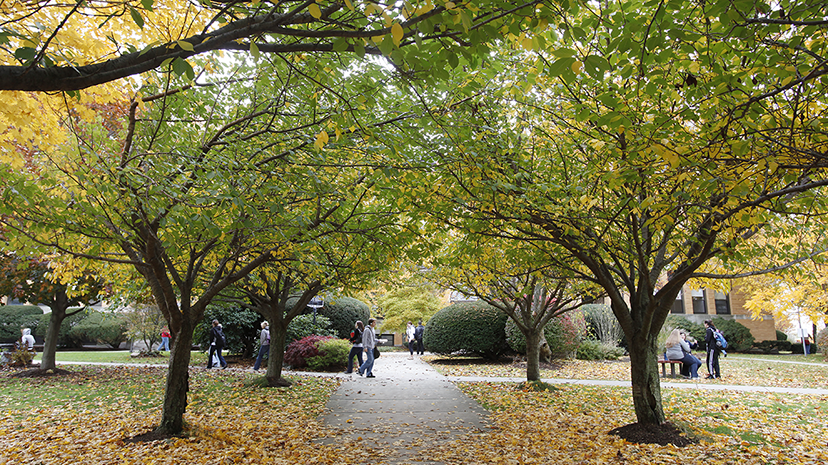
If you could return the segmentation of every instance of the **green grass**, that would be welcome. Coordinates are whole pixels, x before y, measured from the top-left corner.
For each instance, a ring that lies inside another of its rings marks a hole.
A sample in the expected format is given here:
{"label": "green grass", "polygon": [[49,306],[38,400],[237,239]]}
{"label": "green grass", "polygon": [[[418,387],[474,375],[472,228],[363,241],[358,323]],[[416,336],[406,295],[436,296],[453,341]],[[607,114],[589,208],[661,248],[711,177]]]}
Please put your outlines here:
{"label": "green grass", "polygon": [[[165,352],[157,357],[132,357],[129,351],[119,350],[113,350],[111,351],[58,351],[56,354],[56,362],[110,363],[127,364],[149,364],[166,366],[169,362],[170,352]],[[190,365],[206,365],[207,354],[199,351],[193,351],[191,354]],[[41,358],[41,353],[34,358],[35,362],[40,362]]]}

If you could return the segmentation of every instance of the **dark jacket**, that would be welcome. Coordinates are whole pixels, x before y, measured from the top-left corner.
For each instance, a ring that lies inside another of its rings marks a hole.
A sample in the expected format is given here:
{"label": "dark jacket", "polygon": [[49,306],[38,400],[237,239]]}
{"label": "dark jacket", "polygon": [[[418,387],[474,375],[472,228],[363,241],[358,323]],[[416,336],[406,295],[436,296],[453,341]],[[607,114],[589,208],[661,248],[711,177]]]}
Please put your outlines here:
{"label": "dark jacket", "polygon": [[716,338],[714,332],[712,328],[706,328],[705,338],[706,350],[720,350],[716,343]]}
{"label": "dark jacket", "polygon": [[210,340],[211,346],[214,341],[217,349],[219,348],[223,348],[225,344],[225,340],[222,329],[218,326],[214,326],[210,332]]}
{"label": "dark jacket", "polygon": [[414,335],[415,339],[419,341],[423,339],[424,329],[425,329],[423,325],[421,324],[415,328],[415,332]]}

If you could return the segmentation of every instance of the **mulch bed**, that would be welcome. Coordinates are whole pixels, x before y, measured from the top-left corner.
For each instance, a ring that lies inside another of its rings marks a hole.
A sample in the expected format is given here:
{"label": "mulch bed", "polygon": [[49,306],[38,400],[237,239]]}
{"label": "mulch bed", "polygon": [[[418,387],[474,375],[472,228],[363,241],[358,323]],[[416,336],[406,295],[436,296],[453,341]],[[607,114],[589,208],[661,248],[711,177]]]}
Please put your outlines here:
{"label": "mulch bed", "polygon": [[627,425],[612,430],[607,434],[616,435],[632,443],[639,444],[658,444],[664,446],[671,444],[678,447],[682,447],[697,443],[699,442],[692,438],[685,436],[681,430],[674,425],[668,422],[661,425],[635,423]]}

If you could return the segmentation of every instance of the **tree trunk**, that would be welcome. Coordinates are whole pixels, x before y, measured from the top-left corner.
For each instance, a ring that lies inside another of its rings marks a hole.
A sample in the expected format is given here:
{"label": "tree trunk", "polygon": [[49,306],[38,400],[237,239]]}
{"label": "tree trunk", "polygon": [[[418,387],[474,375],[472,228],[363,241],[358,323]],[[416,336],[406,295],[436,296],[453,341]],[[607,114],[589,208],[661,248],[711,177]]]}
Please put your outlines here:
{"label": "tree trunk", "polygon": [[156,431],[168,434],[179,434],[183,431],[184,425],[183,417],[187,404],[187,395],[189,388],[189,366],[193,333],[193,327],[185,317],[181,329],[177,335],[175,343],[171,348],[171,356],[168,368],[161,422]]}
{"label": "tree trunk", "polygon": [[525,335],[526,341],[527,373],[526,371],[527,381],[540,381],[540,369],[539,365],[540,353],[540,331],[530,328]]}
{"label": "tree trunk", "polygon": [[65,317],[65,309],[61,308],[53,308],[50,315],[49,324],[46,332],[41,360],[40,369],[47,370],[56,368],[56,347],[59,336],[60,327]]}
{"label": "tree trunk", "polygon": [[638,423],[659,425],[665,422],[665,417],[662,405],[662,399],[660,391],[660,384],[656,338],[655,336],[633,338],[627,335],[629,341],[636,341],[629,346],[631,369],[632,391],[635,411]]}
{"label": "tree trunk", "polygon": [[271,340],[266,377],[270,386],[289,386],[291,383],[282,378],[282,367],[284,359],[287,325],[275,324],[270,327],[274,330],[271,333]]}

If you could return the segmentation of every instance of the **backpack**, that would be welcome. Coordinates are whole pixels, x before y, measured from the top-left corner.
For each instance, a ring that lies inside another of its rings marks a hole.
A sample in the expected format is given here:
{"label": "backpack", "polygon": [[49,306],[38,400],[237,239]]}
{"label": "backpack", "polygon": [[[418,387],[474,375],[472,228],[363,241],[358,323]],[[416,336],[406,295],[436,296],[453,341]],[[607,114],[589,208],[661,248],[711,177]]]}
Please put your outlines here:
{"label": "backpack", "polygon": [[226,342],[225,337],[221,328],[217,327],[216,328],[216,338],[215,342],[217,346],[222,346],[222,347],[226,345]]}
{"label": "backpack", "polygon": [[421,326],[417,326],[415,329],[414,335],[416,340],[421,340],[423,337],[424,327],[420,325]]}
{"label": "backpack", "polygon": [[716,344],[717,348],[724,349],[728,348],[728,344],[722,332],[718,330],[714,330],[713,333],[716,340]]}

